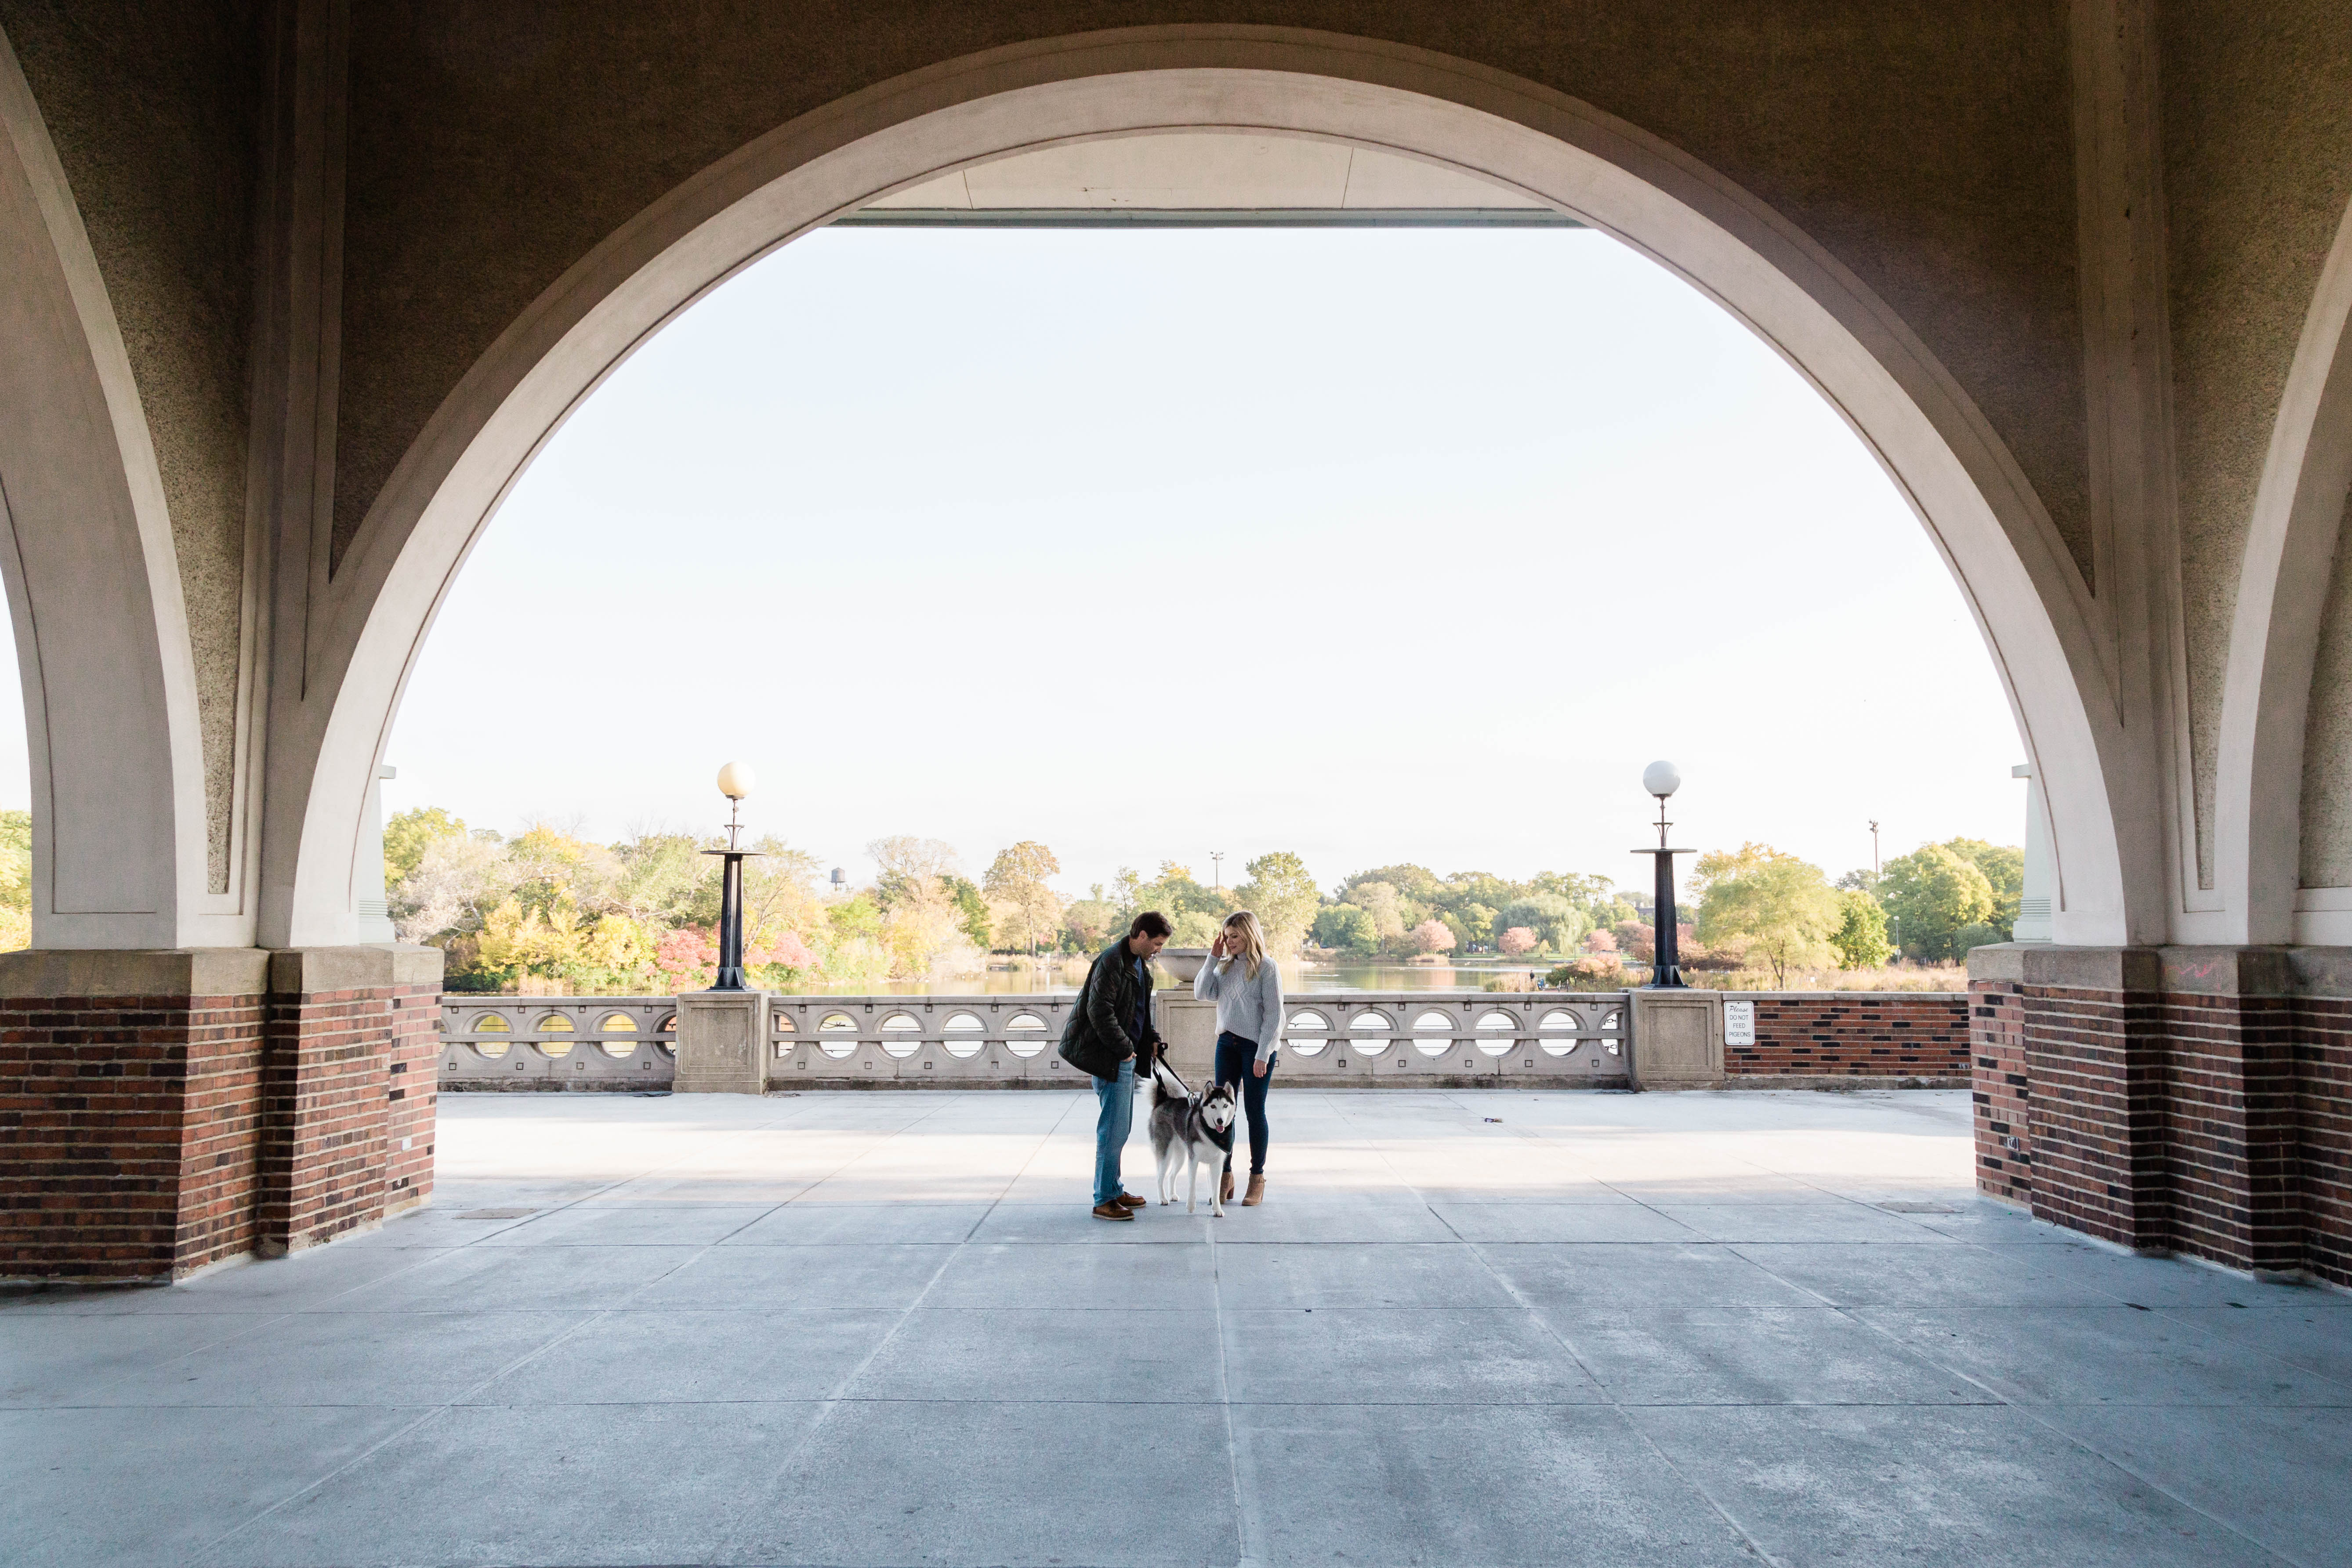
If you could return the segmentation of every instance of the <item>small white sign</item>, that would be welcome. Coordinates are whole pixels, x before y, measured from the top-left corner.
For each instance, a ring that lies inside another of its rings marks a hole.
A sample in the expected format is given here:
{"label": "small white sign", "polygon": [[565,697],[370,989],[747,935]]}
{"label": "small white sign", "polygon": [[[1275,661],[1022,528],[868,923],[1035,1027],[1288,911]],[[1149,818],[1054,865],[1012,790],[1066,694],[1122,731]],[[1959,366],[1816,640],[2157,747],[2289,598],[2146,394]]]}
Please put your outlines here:
{"label": "small white sign", "polygon": [[1756,1044],[1755,1026],[1755,1004],[1751,1002],[1726,1002],[1724,1008],[1724,1040],[1727,1047],[1752,1047]]}

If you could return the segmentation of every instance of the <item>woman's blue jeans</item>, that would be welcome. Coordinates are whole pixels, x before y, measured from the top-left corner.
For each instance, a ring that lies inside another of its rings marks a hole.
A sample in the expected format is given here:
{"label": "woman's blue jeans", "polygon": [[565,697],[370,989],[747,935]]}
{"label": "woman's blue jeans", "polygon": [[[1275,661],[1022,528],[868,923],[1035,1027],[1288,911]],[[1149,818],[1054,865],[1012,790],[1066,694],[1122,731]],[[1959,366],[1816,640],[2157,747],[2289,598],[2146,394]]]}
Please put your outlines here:
{"label": "woman's blue jeans", "polygon": [[1265,1076],[1255,1075],[1253,1066],[1258,1047],[1256,1043],[1230,1032],[1222,1032],[1217,1038],[1215,1056],[1215,1082],[1235,1086],[1247,1118],[1252,1175],[1263,1173],[1267,1150],[1266,1094],[1277,1056],[1269,1061]]}

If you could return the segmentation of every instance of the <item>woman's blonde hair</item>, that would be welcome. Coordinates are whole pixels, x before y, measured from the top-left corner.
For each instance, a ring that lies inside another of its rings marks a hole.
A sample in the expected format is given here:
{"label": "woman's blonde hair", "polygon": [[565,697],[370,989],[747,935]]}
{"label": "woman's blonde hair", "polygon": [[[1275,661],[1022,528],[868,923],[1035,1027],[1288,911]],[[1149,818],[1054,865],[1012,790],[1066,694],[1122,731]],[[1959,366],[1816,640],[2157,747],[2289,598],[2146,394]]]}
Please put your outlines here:
{"label": "woman's blonde hair", "polygon": [[1247,976],[1254,980],[1267,954],[1261,927],[1254,912],[1240,910],[1227,916],[1223,927],[1229,935],[1237,933]]}

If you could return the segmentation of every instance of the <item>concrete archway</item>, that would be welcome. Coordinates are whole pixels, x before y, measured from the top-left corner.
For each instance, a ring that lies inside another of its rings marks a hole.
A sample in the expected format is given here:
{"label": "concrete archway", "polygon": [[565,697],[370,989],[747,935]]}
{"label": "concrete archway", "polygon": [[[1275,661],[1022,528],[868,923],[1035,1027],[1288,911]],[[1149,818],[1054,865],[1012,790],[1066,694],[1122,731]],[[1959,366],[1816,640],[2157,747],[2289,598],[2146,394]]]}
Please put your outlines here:
{"label": "concrete archway", "polygon": [[2056,934],[2062,942],[2120,942],[2147,921],[2161,929],[2161,871],[2123,844],[2133,771],[2090,592],[2022,471],[1975,405],[1895,310],[1788,220],[1701,163],[1585,103],[1497,71],[1403,47],[1289,29],[1179,27],[1082,37],[992,51],[887,82],[778,128],[669,193],[598,246],[514,321],[442,404],[368,510],[315,628],[316,664],[330,700],[305,705],[301,733],[272,736],[311,757],[307,788],[270,801],[266,833],[272,864],[258,939],[269,946],[352,942],[350,874],[365,794],[409,669],[447,586],[505,492],[556,425],[637,343],[709,289],[774,247],[877,197],[960,167],[1064,142],[1169,131],[1235,130],[1333,140],[1454,165],[1514,186],[1611,232],[1688,279],[1772,343],[1839,409],[1912,500],[1983,628],[2047,797],[2059,879]]}
{"label": "concrete archway", "polygon": [[2307,772],[2315,677],[2352,477],[2352,207],[2347,208],[2315,289],[2276,415],[2249,527],[2232,628],[2221,721],[2216,850],[2217,874],[2233,920],[2218,940],[2244,943],[2306,942],[2336,945],[2352,942],[2352,889],[2329,885],[2341,875],[2305,875],[2306,809],[2312,784],[2324,790],[2340,779],[2314,780]]}

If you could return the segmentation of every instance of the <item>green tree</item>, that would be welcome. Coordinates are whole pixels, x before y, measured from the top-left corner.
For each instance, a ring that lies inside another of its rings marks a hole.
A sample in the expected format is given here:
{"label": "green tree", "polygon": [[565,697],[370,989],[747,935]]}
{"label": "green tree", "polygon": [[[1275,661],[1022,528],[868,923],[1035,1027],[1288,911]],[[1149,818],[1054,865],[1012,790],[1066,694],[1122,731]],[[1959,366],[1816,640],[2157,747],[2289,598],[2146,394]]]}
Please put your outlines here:
{"label": "green tree", "polygon": [[2021,900],[2023,876],[2023,852],[2021,847],[1996,846],[1982,840],[1958,837],[1946,841],[1944,847],[1975,865],[1985,875],[1993,895],[1993,910],[1984,922],[1997,933],[1987,939],[1974,941],[1968,945],[1986,945],[1991,942],[2010,942]]}
{"label": "green tree", "polygon": [[1299,856],[1286,851],[1268,853],[1250,860],[1245,867],[1248,879],[1234,890],[1237,900],[1258,916],[1271,954],[1280,960],[1295,955],[1317,913],[1319,897],[1317,886]]}
{"label": "green tree", "polygon": [[1337,950],[1351,957],[1367,958],[1376,954],[1381,945],[1381,936],[1371,916],[1360,907],[1345,902],[1325,907],[1317,914],[1312,930],[1317,945]]}
{"label": "green tree", "polygon": [[1821,868],[1764,845],[1748,843],[1735,852],[1717,852],[1700,857],[1695,868],[1694,886],[1700,901],[1696,934],[1709,946],[1737,946],[1763,959],[1773,969],[1775,987],[1783,986],[1789,967],[1821,962],[1830,954],[1830,938],[1841,929],[1844,911]]}
{"label": "green tree", "polygon": [[1046,846],[1037,841],[1023,841],[998,853],[982,886],[988,898],[1011,907],[1014,930],[997,933],[1034,951],[1055,941],[1061,926],[1061,901],[1045,879],[1059,872],[1058,860]]}
{"label": "green tree", "polygon": [[439,839],[466,837],[467,830],[465,823],[441,807],[415,807],[398,813],[384,824],[383,837],[386,887],[395,887],[414,871],[430,845]]}
{"label": "green tree", "polygon": [[1560,952],[1573,951],[1591,927],[1591,918],[1566,896],[1556,892],[1536,891],[1515,900],[1492,917],[1492,936],[1498,945],[1505,931],[1521,928],[1530,931],[1546,948]]}
{"label": "green tree", "polygon": [[1996,900],[1990,881],[1974,862],[1943,845],[1930,844],[1887,863],[1877,893],[1905,952],[1931,961],[1948,961],[1966,950],[1958,944],[1969,927],[1990,927]]}
{"label": "green tree", "polygon": [[1887,940],[1885,913],[1875,899],[1866,892],[1853,889],[1838,890],[1842,911],[1839,928],[1828,940],[1837,952],[1840,968],[1852,971],[1884,966],[1893,951]]}
{"label": "green tree", "polygon": [[985,898],[980,887],[961,876],[950,874],[942,878],[942,881],[959,910],[961,928],[975,946],[984,952],[989,949],[992,936],[991,919]]}

